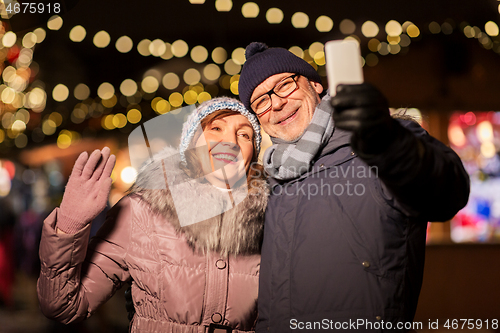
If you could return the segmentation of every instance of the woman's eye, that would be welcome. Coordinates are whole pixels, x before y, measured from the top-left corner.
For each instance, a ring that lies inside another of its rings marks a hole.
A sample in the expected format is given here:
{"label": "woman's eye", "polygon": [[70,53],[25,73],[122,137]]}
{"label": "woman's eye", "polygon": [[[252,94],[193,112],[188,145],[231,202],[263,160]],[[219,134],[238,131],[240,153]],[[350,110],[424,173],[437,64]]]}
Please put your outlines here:
{"label": "woman's eye", "polygon": [[221,129],[220,127],[216,126],[215,126],[211,128],[211,130],[218,131],[222,130]]}
{"label": "woman's eye", "polygon": [[249,134],[245,133],[240,133],[240,136],[244,137],[245,139],[250,140],[251,139]]}

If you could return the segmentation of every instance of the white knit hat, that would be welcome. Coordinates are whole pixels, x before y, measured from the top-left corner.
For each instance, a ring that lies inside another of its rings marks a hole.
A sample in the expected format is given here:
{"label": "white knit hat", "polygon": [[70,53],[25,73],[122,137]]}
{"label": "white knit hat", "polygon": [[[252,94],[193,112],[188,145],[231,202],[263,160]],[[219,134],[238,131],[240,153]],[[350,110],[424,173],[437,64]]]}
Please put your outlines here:
{"label": "white knit hat", "polygon": [[193,138],[200,123],[205,117],[219,110],[230,110],[238,112],[247,118],[252,125],[255,135],[256,148],[257,154],[259,154],[261,141],[260,125],[255,114],[247,110],[241,102],[233,98],[225,97],[217,97],[209,100],[201,104],[189,115],[187,120],[183,125],[179,149],[181,160],[186,163],[185,152],[189,146],[191,141]]}

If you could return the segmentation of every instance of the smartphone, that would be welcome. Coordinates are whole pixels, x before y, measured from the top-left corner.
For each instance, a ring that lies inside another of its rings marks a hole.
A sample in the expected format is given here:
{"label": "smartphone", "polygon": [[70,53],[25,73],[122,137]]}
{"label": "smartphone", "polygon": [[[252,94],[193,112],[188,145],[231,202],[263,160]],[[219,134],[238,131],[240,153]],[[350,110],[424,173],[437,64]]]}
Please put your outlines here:
{"label": "smartphone", "polygon": [[339,84],[359,84],[364,82],[362,67],[362,61],[359,43],[355,40],[350,39],[348,40],[335,40],[325,43],[325,55],[327,76],[330,94],[333,97],[336,93],[336,89]]}

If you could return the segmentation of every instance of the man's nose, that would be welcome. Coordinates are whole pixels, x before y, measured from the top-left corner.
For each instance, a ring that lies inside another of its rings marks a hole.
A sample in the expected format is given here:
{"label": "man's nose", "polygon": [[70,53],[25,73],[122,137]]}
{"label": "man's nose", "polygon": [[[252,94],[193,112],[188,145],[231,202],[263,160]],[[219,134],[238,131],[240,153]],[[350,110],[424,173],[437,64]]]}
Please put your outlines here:
{"label": "man's nose", "polygon": [[284,103],[285,105],[286,101],[286,98],[282,98],[275,94],[271,94],[270,96],[271,100],[271,103],[273,111],[277,111],[282,109]]}

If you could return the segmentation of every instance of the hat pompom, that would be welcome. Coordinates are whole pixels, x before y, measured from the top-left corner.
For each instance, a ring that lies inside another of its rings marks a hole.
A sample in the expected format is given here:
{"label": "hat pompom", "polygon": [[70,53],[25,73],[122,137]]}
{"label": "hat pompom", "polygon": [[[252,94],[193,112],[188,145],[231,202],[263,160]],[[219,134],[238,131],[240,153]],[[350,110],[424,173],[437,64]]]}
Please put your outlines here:
{"label": "hat pompom", "polygon": [[259,42],[252,42],[246,47],[245,54],[246,59],[247,59],[258,53],[262,52],[268,49],[268,47],[265,43]]}

